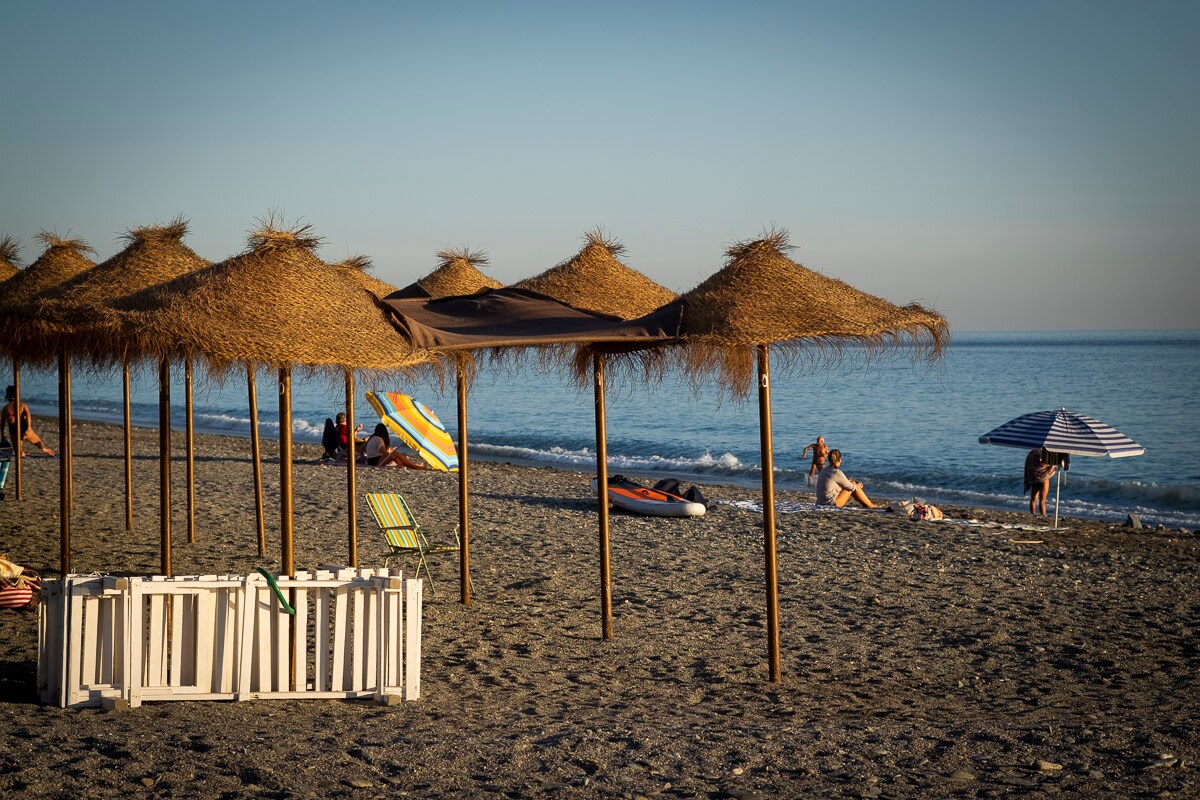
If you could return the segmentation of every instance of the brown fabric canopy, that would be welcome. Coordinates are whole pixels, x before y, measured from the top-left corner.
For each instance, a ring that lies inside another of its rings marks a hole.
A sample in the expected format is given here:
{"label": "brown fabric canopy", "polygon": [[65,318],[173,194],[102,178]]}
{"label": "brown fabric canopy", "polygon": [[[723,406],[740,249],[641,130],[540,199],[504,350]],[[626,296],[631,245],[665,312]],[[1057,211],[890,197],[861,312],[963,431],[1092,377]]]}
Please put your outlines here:
{"label": "brown fabric canopy", "polygon": [[535,292],[513,288],[480,291],[474,295],[433,300],[407,299],[390,296],[382,302],[392,313],[392,321],[418,348],[443,351],[601,342],[618,343],[632,349],[671,340],[678,335],[681,316],[679,307],[669,307],[634,320],[626,321],[607,315],[581,310]]}

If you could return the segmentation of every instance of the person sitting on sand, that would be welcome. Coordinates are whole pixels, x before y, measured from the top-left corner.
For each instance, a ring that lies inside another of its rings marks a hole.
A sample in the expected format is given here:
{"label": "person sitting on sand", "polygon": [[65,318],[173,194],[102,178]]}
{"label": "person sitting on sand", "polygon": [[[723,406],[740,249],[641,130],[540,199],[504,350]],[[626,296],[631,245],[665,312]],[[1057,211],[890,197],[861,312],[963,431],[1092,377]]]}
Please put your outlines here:
{"label": "person sitting on sand", "polygon": [[375,466],[403,466],[413,469],[426,469],[425,465],[416,462],[408,458],[396,448],[391,447],[390,438],[387,427],[382,423],[377,423],[372,435],[367,441],[364,447],[363,452],[368,465]]}
{"label": "person sitting on sand", "polygon": [[1057,468],[1053,465],[1046,463],[1048,451],[1044,448],[1037,448],[1029,451],[1025,460],[1023,482],[1023,491],[1031,493],[1029,506],[1031,515],[1038,516],[1038,507],[1042,517],[1047,515],[1046,505],[1049,489],[1050,479],[1055,473]]}
{"label": "person sitting on sand", "polygon": [[848,479],[841,469],[842,457],[840,450],[835,449],[828,452],[828,463],[818,476],[816,486],[816,501],[818,505],[830,505],[843,508],[851,497],[865,508],[876,508],[864,491],[862,483]]}
{"label": "person sitting on sand", "polygon": [[[21,447],[23,453],[23,442],[28,442],[36,447],[45,455],[53,456],[54,452],[46,447],[32,427],[32,418],[28,405],[22,402],[18,410],[16,403],[16,393],[15,386],[9,385],[6,390],[6,399],[7,403],[0,414],[0,421],[3,425],[3,431],[14,448]],[[20,430],[18,434],[18,419]]]}
{"label": "person sitting on sand", "polygon": [[809,485],[813,485],[815,476],[824,469],[829,450],[826,444],[823,436],[819,435],[814,443],[807,446],[802,450],[801,457],[801,461],[810,450],[812,450],[812,461],[807,481]]}
{"label": "person sitting on sand", "polygon": [[[349,433],[347,421],[347,416],[345,412],[341,412],[336,415],[335,431],[337,438],[338,446],[343,456],[350,452],[349,447]],[[356,452],[361,451],[367,440],[366,436],[360,436],[358,432],[363,429],[363,424],[357,424],[355,428],[355,434],[354,439]]]}

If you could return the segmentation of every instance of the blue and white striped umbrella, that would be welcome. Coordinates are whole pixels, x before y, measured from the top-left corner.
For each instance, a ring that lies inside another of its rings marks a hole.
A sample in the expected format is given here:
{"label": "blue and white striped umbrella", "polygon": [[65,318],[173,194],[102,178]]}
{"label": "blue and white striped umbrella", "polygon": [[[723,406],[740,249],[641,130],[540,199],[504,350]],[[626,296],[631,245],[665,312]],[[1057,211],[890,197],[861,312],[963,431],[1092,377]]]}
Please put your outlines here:
{"label": "blue and white striped umbrella", "polygon": [[1057,411],[1042,411],[1024,415],[1000,426],[980,437],[979,443],[1027,449],[1044,447],[1051,452],[1082,456],[1121,458],[1145,454],[1145,448],[1112,427],[1091,417],[1062,409]]}

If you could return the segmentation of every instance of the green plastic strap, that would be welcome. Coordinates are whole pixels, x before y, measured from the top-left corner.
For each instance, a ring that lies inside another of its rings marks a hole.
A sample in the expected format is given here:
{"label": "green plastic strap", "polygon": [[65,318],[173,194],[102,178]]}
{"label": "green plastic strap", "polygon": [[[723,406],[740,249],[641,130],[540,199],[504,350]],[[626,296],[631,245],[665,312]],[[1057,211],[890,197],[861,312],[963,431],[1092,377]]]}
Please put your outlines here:
{"label": "green plastic strap", "polygon": [[295,615],[295,609],[288,603],[273,576],[262,568],[256,568],[256,571],[262,575],[267,581],[285,612],[290,615]]}

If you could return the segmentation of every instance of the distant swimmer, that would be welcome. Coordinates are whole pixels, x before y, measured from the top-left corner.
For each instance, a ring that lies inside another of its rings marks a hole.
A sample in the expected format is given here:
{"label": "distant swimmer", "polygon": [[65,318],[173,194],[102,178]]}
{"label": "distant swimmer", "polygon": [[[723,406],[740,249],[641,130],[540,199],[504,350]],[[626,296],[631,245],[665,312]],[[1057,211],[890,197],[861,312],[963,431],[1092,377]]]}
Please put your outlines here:
{"label": "distant swimmer", "polygon": [[814,485],[815,477],[824,467],[827,457],[830,451],[826,444],[823,436],[818,436],[816,442],[807,446],[802,450],[801,459],[803,459],[810,449],[812,452],[812,461],[807,480],[809,486]]}

